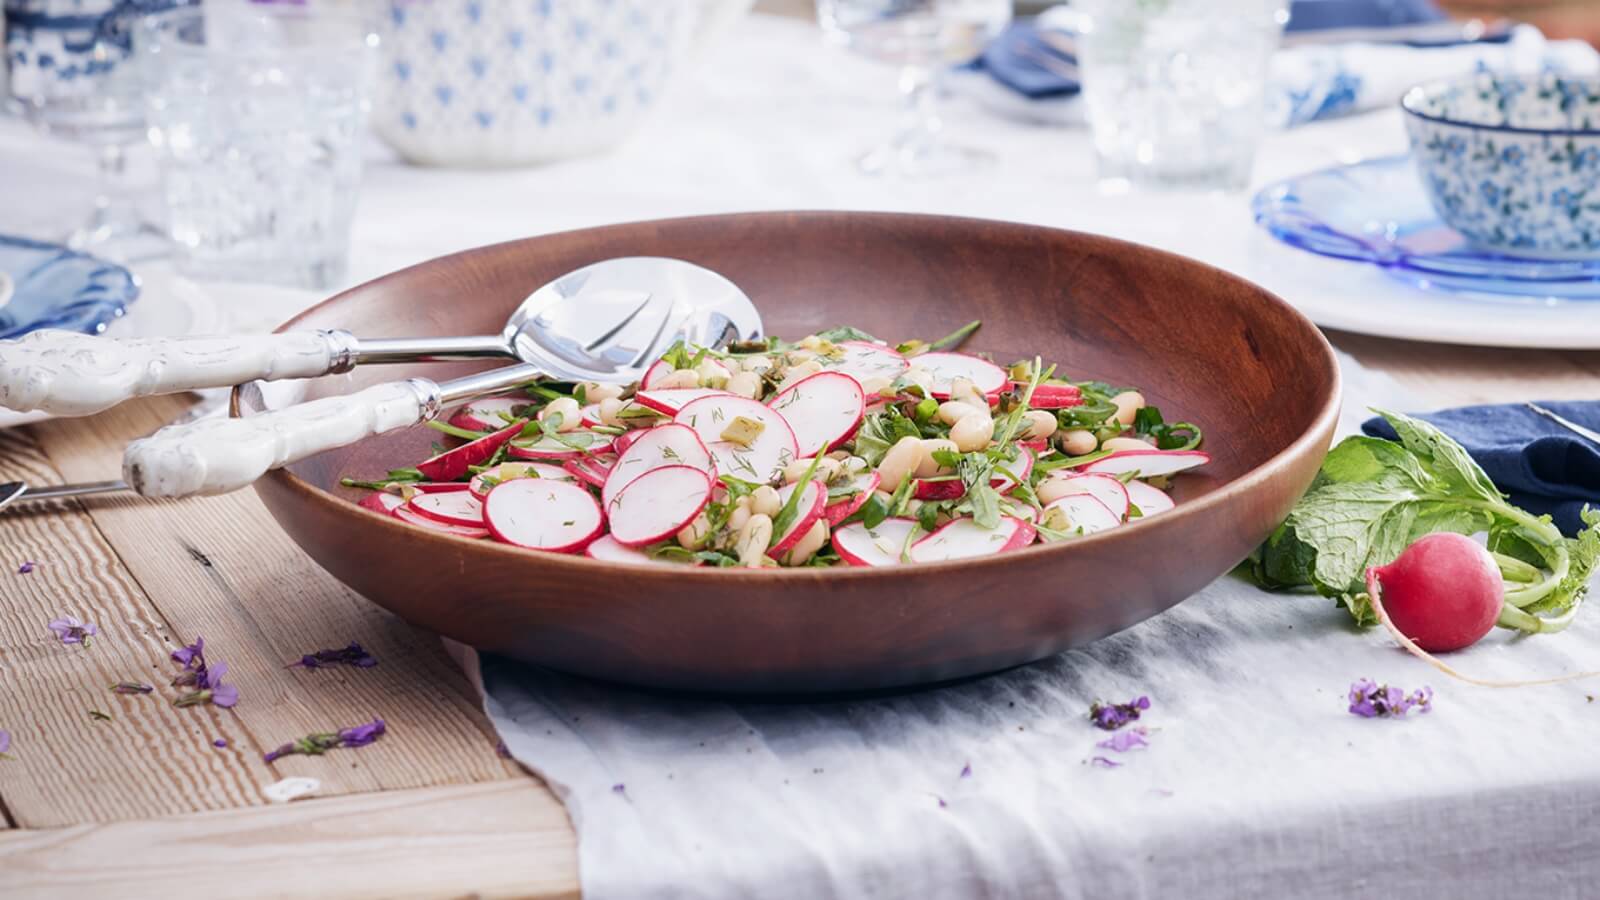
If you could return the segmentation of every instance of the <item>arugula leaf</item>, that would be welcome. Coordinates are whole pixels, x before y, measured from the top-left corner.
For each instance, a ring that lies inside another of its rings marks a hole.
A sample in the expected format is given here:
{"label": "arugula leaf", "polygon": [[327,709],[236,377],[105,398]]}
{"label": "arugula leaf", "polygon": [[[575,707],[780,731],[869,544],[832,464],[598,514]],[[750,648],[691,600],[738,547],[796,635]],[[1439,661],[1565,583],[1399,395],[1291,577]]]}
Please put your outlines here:
{"label": "arugula leaf", "polygon": [[461,428],[436,420],[428,420],[426,426],[451,436],[471,441],[485,436],[490,432],[482,432]]}
{"label": "arugula leaf", "polygon": [[922,437],[921,433],[915,421],[907,418],[893,404],[879,412],[868,416],[864,419],[855,439],[855,454],[865,460],[869,468],[876,468],[882,461],[884,456],[892,446],[904,437]]}
{"label": "arugula leaf", "polygon": [[862,522],[869,530],[877,527],[888,518],[891,508],[891,501],[885,499],[880,492],[874,491],[859,510],[857,514]]}
{"label": "arugula leaf", "polygon": [[1133,427],[1136,435],[1153,439],[1160,450],[1178,450],[1193,449],[1201,444],[1203,436],[1199,427],[1187,422],[1169,423],[1165,422],[1159,408],[1147,405],[1136,412]]}
{"label": "arugula leaf", "polygon": [[810,464],[800,479],[796,481],[790,496],[773,519],[771,539],[768,546],[784,537],[799,515],[799,507],[801,500],[805,495],[824,454],[818,453],[811,460]]}

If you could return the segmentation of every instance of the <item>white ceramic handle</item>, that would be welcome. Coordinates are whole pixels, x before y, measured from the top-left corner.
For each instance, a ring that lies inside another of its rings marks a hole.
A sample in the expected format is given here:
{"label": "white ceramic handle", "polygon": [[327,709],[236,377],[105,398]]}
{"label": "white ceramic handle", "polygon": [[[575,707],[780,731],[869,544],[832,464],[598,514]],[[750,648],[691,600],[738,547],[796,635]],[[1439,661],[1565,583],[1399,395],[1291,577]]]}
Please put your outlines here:
{"label": "white ceramic handle", "polygon": [[114,340],[71,332],[44,330],[13,341],[0,341],[0,407],[21,411],[41,410],[58,415],[88,415],[135,397],[240,384],[251,380],[311,377],[346,368],[353,361],[354,339],[341,332],[312,332],[168,339]]}
{"label": "white ceramic handle", "polygon": [[268,471],[324,451],[353,443],[366,437],[415,424],[437,410],[438,386],[421,378],[375,385],[350,395],[329,397],[245,418],[212,419],[168,427],[130,444],[124,452],[123,478],[133,490],[150,498],[224,493],[246,487]]}

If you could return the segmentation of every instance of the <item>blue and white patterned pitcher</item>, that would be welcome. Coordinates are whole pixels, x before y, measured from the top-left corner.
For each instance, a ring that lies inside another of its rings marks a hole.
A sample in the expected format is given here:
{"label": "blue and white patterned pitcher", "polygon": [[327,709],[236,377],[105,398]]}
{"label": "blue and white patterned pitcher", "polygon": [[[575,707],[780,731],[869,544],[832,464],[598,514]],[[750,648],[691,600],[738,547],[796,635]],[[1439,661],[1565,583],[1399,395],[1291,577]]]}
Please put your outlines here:
{"label": "blue and white patterned pitcher", "polygon": [[378,133],[406,159],[423,164],[477,167],[521,165],[594,152],[619,142],[638,124],[680,68],[691,48],[751,6],[751,0],[391,0],[381,30],[383,59],[372,122]]}

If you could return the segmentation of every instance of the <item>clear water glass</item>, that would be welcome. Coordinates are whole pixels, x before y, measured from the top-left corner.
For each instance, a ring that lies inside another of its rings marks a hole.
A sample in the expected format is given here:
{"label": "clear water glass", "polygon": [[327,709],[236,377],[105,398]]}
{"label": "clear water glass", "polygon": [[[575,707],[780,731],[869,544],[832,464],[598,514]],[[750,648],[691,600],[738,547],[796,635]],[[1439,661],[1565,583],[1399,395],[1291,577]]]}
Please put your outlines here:
{"label": "clear water glass", "polygon": [[1113,186],[1239,190],[1247,187],[1256,151],[1266,128],[1264,88],[1273,51],[1278,46],[1287,16],[1287,0],[1078,0],[1072,5],[1083,13],[1079,49],[1084,97],[1102,180]]}
{"label": "clear water glass", "polygon": [[817,0],[819,22],[832,42],[872,59],[900,67],[899,85],[905,106],[899,131],[890,140],[863,156],[858,163],[864,172],[915,177],[961,173],[979,168],[995,160],[990,152],[951,144],[942,135],[943,124],[938,112],[939,77],[947,68],[972,62],[1012,18],[1011,0]]}
{"label": "clear water glass", "polygon": [[346,272],[350,231],[362,169],[361,143],[377,45],[368,18],[356,11],[328,5],[208,5],[203,9],[176,10],[147,19],[137,35],[150,139],[160,153],[164,196],[177,268],[190,277],[277,284],[320,290],[342,283]]}

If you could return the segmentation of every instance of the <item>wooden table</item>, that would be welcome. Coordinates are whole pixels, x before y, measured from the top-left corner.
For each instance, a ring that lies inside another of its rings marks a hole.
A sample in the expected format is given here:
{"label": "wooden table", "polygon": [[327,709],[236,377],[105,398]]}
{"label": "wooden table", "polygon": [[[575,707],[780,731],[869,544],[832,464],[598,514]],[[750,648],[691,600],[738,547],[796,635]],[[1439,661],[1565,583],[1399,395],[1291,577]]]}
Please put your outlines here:
{"label": "wooden table", "polygon": [[[503,758],[470,686],[433,636],[413,629],[355,595],[317,567],[279,531],[252,492],[164,503],[116,496],[0,517],[0,725],[15,733],[10,758],[0,762],[0,896],[137,897],[167,894],[179,883],[201,896],[564,896],[578,893],[574,836],[560,803],[542,783]],[[1423,345],[1336,334],[1334,343],[1443,403],[1593,397],[1600,393],[1600,353],[1508,351]],[[180,414],[185,400],[161,397],[82,420],[62,420],[0,432],[0,479],[44,484],[101,479],[117,470],[122,445]],[[170,651],[202,634],[212,657],[226,661],[243,697],[234,709],[172,707]],[[381,715],[392,730],[372,746],[262,763],[262,752],[308,733],[364,722]],[[375,669],[283,668],[302,653],[358,640],[381,660]],[[58,643],[44,625],[64,612],[97,623],[101,631],[88,649]],[[323,783],[317,796],[285,805],[269,804],[262,788],[290,775],[311,775]],[[107,688],[120,679],[158,684],[154,696],[118,696]],[[29,575],[15,572],[24,559],[39,563]]]}

